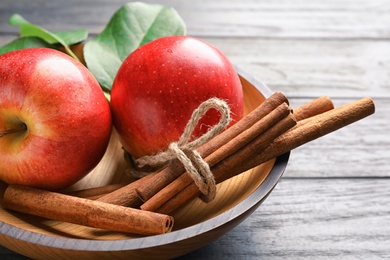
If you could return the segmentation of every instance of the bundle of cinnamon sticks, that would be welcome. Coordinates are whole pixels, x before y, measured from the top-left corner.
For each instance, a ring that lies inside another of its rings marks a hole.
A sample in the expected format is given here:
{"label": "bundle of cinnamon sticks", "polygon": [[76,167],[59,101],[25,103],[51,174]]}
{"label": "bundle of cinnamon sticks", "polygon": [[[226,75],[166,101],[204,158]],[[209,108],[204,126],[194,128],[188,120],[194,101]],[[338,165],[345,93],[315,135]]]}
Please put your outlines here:
{"label": "bundle of cinnamon sticks", "polygon": [[[181,164],[175,160],[164,169],[121,187],[113,185],[91,189],[67,195],[14,185],[9,185],[4,195],[3,203],[6,208],[35,215],[94,227],[147,235],[164,233],[172,230],[174,220],[170,214],[196,197],[200,198],[207,202]],[[276,92],[241,120],[197,149],[199,153],[209,165],[217,184],[290,151],[302,145],[361,119],[374,113],[375,107],[372,99],[367,97],[336,108],[328,97],[321,97],[293,110],[289,107],[288,99],[281,92]],[[61,203],[68,206],[59,212],[58,207]],[[110,222],[106,219],[115,220]]]}

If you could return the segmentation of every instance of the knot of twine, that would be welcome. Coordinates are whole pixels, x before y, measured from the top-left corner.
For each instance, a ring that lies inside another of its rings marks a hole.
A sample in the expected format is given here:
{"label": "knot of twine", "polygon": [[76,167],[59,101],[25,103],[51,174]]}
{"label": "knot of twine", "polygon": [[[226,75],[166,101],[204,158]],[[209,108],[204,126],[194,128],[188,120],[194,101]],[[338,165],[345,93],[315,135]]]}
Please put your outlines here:
{"label": "knot of twine", "polygon": [[[230,122],[230,109],[226,102],[217,98],[211,98],[201,104],[198,108],[194,110],[192,115],[184,130],[183,134],[177,142],[173,142],[169,145],[167,150],[154,155],[146,156],[137,159],[136,163],[141,167],[148,165],[153,166],[157,166],[163,164],[176,158],[182,163],[185,169],[204,196],[206,200],[211,201],[216,196],[216,185],[214,177],[207,162],[206,163],[196,149],[210,140],[221,132]],[[209,128],[205,134],[190,142],[191,134],[192,134],[200,119],[212,108],[213,108],[219,111],[221,115],[220,121],[215,125]]]}

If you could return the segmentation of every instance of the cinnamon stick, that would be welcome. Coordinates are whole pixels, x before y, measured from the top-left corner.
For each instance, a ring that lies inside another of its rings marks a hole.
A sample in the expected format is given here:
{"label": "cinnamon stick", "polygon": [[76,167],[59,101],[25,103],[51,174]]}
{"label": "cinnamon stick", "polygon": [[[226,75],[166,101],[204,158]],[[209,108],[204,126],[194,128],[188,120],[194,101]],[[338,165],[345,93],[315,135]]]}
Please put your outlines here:
{"label": "cinnamon stick", "polygon": [[[197,150],[202,157],[206,157],[239,134],[244,131],[273,110],[278,106],[284,103],[289,103],[287,98],[282,92],[275,92],[261,104],[242,119],[199,148]],[[138,188],[137,193],[143,201],[146,201],[186,171],[180,162],[176,161],[164,169],[157,175],[146,185]]]}
{"label": "cinnamon stick", "polygon": [[156,173],[151,174],[146,176],[131,183],[109,193],[102,196],[97,199],[97,201],[123,206],[135,208],[139,208],[143,203],[137,194],[136,189],[145,185],[148,185],[149,181],[153,178]]}
{"label": "cinnamon stick", "polygon": [[171,231],[173,226],[174,218],[167,215],[120,206],[110,204],[48,191],[17,185],[9,185],[5,191],[3,200],[3,204],[5,208],[50,219],[72,223],[91,227],[136,234],[147,235],[163,234]]}
{"label": "cinnamon stick", "polygon": [[290,117],[289,118],[288,122],[295,122],[293,115],[291,114],[291,110],[287,103],[283,103],[277,107],[255,123],[251,126],[243,131],[223,145],[222,145],[217,149],[209,155],[205,159],[211,167],[212,166],[226,158],[228,156],[234,153],[252,141],[253,139],[262,134],[271,128],[279,122],[286,117]]}
{"label": "cinnamon stick", "polygon": [[64,194],[82,198],[95,199],[97,199],[109,193],[119,189],[120,188],[121,188],[126,184],[119,183],[117,184],[110,184],[102,186],[91,188],[79,190],[77,190],[69,192],[65,192]]}
{"label": "cinnamon stick", "polygon": [[322,113],[330,110],[334,108],[334,106],[332,100],[327,96],[323,96],[318,98],[304,104],[294,109],[293,108],[293,113],[297,121],[301,121],[302,120]]}
{"label": "cinnamon stick", "polygon": [[[266,146],[274,139],[283,132],[292,127],[296,122],[291,113],[291,110],[286,103],[283,103],[251,126],[220,147],[204,159],[209,165],[211,167],[237,151],[246,145],[254,139],[264,133],[272,133],[272,135],[268,134],[265,138],[261,139],[262,145]],[[186,172],[158,192],[143,204],[141,205],[141,209],[145,210],[154,211],[162,205],[182,189],[192,183],[192,179]],[[287,117],[289,118],[283,121],[282,120]],[[272,131],[267,131],[268,129],[272,129]],[[281,120],[282,124],[278,124]]]}
{"label": "cinnamon stick", "polygon": [[[227,142],[232,139],[240,133],[251,127],[256,122],[268,114],[278,106],[284,103],[289,104],[289,102],[286,96],[280,92],[276,92],[268,98],[261,104],[247,115],[241,120],[219,135],[208,142],[196,150],[204,157],[206,157],[217,150]],[[176,162],[166,168],[152,179],[148,184],[137,189],[138,195],[140,196],[141,200],[145,202],[185,172],[184,168],[180,163]],[[300,120],[314,115],[319,114],[334,108],[333,103],[329,97],[320,97],[301,106],[294,110],[294,116]],[[147,208],[149,206],[145,205],[143,207]],[[165,194],[167,196],[171,195]]]}
{"label": "cinnamon stick", "polygon": [[[145,210],[154,211],[156,210],[175,195],[180,192],[184,188],[192,183],[192,181],[187,174],[182,174],[182,175],[162,189],[143,204],[141,205],[141,209]],[[293,110],[295,118],[299,118],[301,120],[314,115],[320,114],[334,108],[333,103],[330,98],[324,96],[310,101]],[[238,137],[235,137],[231,142],[233,147],[227,148],[230,149],[232,154],[247,143],[237,138],[236,142],[232,142]],[[213,161],[213,160],[210,156],[205,158],[206,162],[208,162],[210,166],[214,165],[218,162],[225,158],[231,154],[226,154],[226,156],[222,157],[218,160]],[[261,122],[271,126],[272,124],[268,122],[260,120],[248,129],[255,129],[255,124],[261,125]],[[217,151],[221,152],[224,150],[224,146],[216,150],[212,155],[218,154]],[[272,139],[268,139],[268,141],[260,140],[260,142],[266,145],[269,144]],[[234,146],[238,143],[244,144],[241,146],[237,145],[235,150]],[[271,112],[266,116],[272,118]],[[241,133],[243,137],[248,130]],[[262,133],[259,130],[258,134]],[[279,132],[274,132],[275,135]],[[248,138],[248,143],[251,139]]]}
{"label": "cinnamon stick", "polygon": [[374,113],[375,111],[375,105],[372,99],[368,97],[354,101],[324,113],[302,120],[292,129],[279,137],[266,149],[261,153],[251,157],[246,161],[245,165],[236,165],[233,170],[242,172],[250,169],[260,164],[294,149],[302,145],[326,135],[346,126],[362,119]]}
{"label": "cinnamon stick", "polygon": [[[255,153],[263,150],[276,138],[297,124],[294,116],[290,114],[265,132],[264,134],[260,135],[249,144],[218,163],[213,167],[211,169],[215,177],[216,183],[220,183],[225,180],[239,174],[239,172],[233,172],[228,168],[237,164],[241,164],[247,160],[247,158],[251,156]],[[152,204],[155,212],[171,212],[190,199],[200,195],[199,191],[196,191],[194,183],[190,182],[188,186],[176,187],[177,193],[168,200],[162,200],[163,204],[158,201],[158,203]],[[145,204],[140,207],[143,209]],[[168,184],[167,189],[170,188]],[[154,198],[153,196],[150,200]]]}
{"label": "cinnamon stick", "polygon": [[[301,121],[294,127],[277,138],[267,147],[263,150],[258,150],[254,147],[248,148],[254,152],[240,158],[246,163],[240,163],[234,158],[235,154],[211,168],[218,183],[223,181],[231,177],[246,171],[258,165],[292,150],[304,144],[314,140],[339,129],[364,118],[375,112],[375,106],[371,98],[367,97],[360,100],[355,101],[345,105],[306,119]],[[196,186],[192,183],[155,211],[167,214],[175,210],[200,194]]]}
{"label": "cinnamon stick", "polygon": [[240,120],[233,125],[205,144],[196,150],[204,157],[209,155],[218,149],[223,145],[229,141],[242,132],[249,128],[254,124],[261,119],[266,116],[280,105],[284,103],[289,105],[289,102],[287,98],[283,93],[279,92],[275,92],[263,102]]}

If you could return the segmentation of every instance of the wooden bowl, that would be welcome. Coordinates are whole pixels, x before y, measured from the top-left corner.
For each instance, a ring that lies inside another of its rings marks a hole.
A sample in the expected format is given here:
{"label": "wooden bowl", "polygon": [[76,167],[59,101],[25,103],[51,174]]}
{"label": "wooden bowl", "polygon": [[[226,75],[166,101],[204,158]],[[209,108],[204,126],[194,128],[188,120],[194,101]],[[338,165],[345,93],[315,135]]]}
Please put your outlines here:
{"label": "wooden bowl", "polygon": [[[278,182],[284,171],[288,161],[289,152],[222,183],[218,185],[217,196],[213,201],[207,204],[197,198],[173,214],[175,221],[175,226],[173,231],[167,234],[151,236],[139,236],[85,227],[67,223],[50,220],[6,210],[0,206],[0,244],[20,254],[36,259],[132,259],[136,258],[149,259],[167,259],[184,255],[209,243],[236,226],[253,212],[266,198]],[[128,178],[124,173],[125,164],[121,147],[116,135],[113,134],[109,147],[102,161],[90,174],[71,188],[77,189],[88,188],[124,181]],[[271,90],[237,67],[243,87],[245,99],[245,113],[249,112],[262,102],[271,94]],[[0,191],[0,199],[2,199],[6,184],[2,183]]]}

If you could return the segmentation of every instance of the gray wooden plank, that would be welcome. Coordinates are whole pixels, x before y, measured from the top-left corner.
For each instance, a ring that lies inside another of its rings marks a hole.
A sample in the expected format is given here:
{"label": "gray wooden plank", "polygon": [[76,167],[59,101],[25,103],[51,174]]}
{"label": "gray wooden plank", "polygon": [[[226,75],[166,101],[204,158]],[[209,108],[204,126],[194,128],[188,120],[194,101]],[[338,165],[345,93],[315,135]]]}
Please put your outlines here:
{"label": "gray wooden plank", "polygon": [[[189,4],[179,0],[149,0],[144,2],[164,4],[176,8],[187,24],[189,34],[199,36],[244,37],[248,36],[282,38],[353,38],[390,38],[390,31],[388,25],[390,21],[390,2],[380,0],[364,1],[338,0],[326,1],[315,0],[309,1],[302,0],[296,1],[279,0],[275,1],[260,1],[250,0],[236,1],[232,0],[196,1]],[[25,1],[2,0],[0,4],[0,31],[12,32],[16,30],[5,25],[10,13],[19,12],[29,20],[54,30],[73,29],[80,27],[85,27],[94,33],[100,32],[111,16],[120,6],[128,1],[124,0],[106,1],[102,0],[96,1],[91,0],[85,1],[47,1],[43,0]]]}
{"label": "gray wooden plank", "polygon": [[265,202],[247,219],[237,227],[211,244],[180,259],[324,259],[388,259],[390,255],[389,245],[390,237],[390,191],[389,187],[390,182],[389,178],[377,179],[311,179],[301,180],[283,178]]}
{"label": "gray wooden plank", "polygon": [[383,97],[390,97],[390,41],[352,40],[337,41],[333,40],[326,41],[322,40],[270,40],[247,38],[243,39],[237,38],[203,38],[217,47],[235,64],[241,67],[275,90],[280,90],[290,96],[327,95],[335,97],[360,97],[364,95]]}

